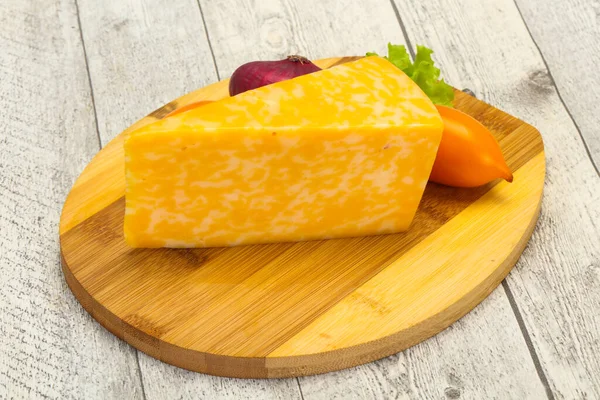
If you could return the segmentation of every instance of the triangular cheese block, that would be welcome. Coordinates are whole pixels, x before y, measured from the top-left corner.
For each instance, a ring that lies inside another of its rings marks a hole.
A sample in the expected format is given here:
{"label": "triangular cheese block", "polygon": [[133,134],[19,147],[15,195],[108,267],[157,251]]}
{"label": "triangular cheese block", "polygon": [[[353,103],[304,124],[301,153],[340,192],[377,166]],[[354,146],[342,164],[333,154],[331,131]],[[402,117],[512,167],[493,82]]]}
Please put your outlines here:
{"label": "triangular cheese block", "polygon": [[442,121],[433,104],[412,80],[386,60],[378,57],[368,57],[332,68],[253,90],[170,117],[132,132],[126,140],[126,199],[125,238],[132,247],[207,247],[383,234],[407,230],[413,218],[428,179],[442,134]]}

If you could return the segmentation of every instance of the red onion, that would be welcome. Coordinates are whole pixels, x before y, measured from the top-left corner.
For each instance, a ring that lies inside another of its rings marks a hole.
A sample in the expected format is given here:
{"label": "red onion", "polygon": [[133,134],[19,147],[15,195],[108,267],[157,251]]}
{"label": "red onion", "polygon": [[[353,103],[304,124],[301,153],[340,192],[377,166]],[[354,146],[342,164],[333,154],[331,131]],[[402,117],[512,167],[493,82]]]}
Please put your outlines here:
{"label": "red onion", "polygon": [[243,92],[281,81],[322,70],[303,56],[292,55],[283,60],[275,61],[256,61],[247,63],[237,68],[230,79],[229,88],[230,95],[234,96]]}

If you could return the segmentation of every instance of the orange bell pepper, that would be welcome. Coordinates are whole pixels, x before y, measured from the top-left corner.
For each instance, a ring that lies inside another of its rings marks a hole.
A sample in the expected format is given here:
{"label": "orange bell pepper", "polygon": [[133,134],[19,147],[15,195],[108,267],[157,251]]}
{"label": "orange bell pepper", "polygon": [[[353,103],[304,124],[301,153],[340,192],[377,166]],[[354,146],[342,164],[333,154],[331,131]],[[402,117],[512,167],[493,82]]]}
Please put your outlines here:
{"label": "orange bell pepper", "polygon": [[441,141],[430,177],[430,181],[454,187],[475,187],[488,183],[500,177],[512,183],[513,176],[503,157],[501,149],[491,132],[477,120],[458,110],[446,106],[436,105],[444,124],[444,129]]}

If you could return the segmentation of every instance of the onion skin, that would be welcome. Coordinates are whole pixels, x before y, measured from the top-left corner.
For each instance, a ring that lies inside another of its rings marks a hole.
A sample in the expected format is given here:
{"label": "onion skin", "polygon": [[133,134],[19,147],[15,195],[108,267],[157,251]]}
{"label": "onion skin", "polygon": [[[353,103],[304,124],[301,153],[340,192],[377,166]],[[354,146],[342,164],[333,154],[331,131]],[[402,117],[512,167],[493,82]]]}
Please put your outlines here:
{"label": "onion skin", "polygon": [[321,69],[302,56],[292,55],[283,60],[275,61],[255,61],[244,64],[235,70],[229,82],[229,94],[232,96],[254,89],[274,83],[290,79],[321,70]]}

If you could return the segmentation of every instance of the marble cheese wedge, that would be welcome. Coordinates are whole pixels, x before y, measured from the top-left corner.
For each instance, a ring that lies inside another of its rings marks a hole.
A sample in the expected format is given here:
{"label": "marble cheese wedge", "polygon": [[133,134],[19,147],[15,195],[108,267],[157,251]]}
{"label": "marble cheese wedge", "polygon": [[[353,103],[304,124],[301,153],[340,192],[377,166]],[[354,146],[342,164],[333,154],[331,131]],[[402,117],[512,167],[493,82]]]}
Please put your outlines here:
{"label": "marble cheese wedge", "polygon": [[125,140],[126,193],[125,238],[131,247],[213,247],[385,234],[407,230],[416,212],[430,173],[442,134],[443,123],[433,104],[412,80],[384,58],[369,57],[257,89],[160,120],[131,133]]}

